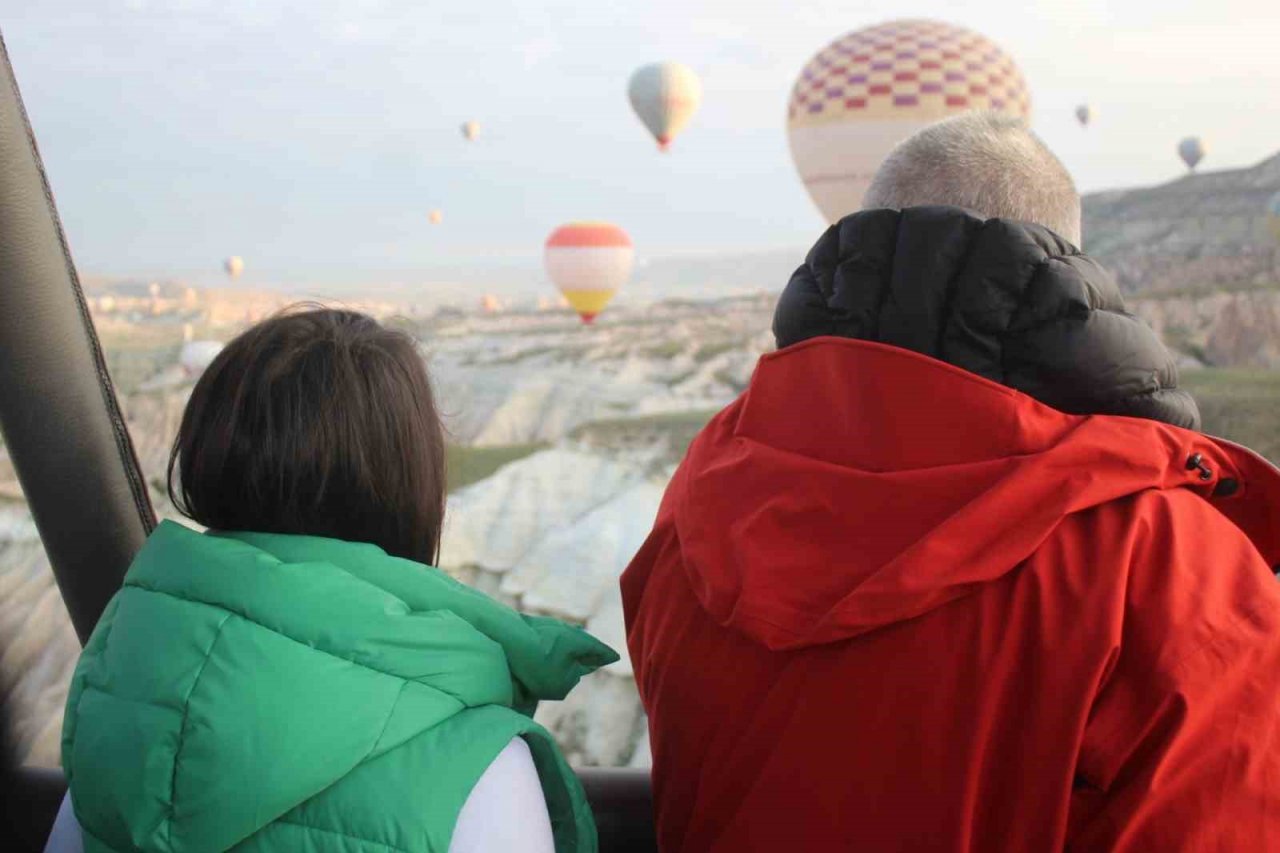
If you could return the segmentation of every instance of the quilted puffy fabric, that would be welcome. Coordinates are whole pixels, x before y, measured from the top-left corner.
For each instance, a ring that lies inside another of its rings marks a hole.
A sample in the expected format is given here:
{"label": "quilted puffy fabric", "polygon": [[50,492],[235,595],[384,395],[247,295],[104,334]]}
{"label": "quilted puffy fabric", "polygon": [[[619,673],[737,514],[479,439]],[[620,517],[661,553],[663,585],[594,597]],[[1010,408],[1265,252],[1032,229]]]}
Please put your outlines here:
{"label": "quilted puffy fabric", "polygon": [[1036,225],[998,219],[984,220],[956,207],[866,210],[847,216],[826,231],[791,278],[778,303],[773,326],[779,349],[819,336],[836,336],[883,343],[928,355],[1023,392],[1059,410],[1074,414],[1111,414],[1143,417],[1198,430],[1200,414],[1192,397],[1179,388],[1176,361],[1151,329],[1127,311],[1115,280],[1092,259],[1049,230]]}
{"label": "quilted puffy fabric", "polygon": [[423,565],[391,557],[373,545],[277,534],[201,534],[167,521],[149,539],[87,646],[74,676],[64,727],[63,761],[88,850],[359,850],[446,851],[459,810],[478,777],[513,736],[527,738],[543,783],[559,850],[595,851],[595,830],[581,788],[548,734],[528,717],[538,699],[562,698],[586,673],[617,658],[613,652],[580,629],[549,619],[523,616]]}

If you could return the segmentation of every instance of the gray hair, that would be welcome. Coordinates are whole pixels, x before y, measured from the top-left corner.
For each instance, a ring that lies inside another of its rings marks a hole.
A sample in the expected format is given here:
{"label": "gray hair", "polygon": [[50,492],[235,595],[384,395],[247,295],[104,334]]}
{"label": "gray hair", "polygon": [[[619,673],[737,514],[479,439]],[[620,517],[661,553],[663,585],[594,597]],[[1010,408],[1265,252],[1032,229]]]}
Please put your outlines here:
{"label": "gray hair", "polygon": [[923,205],[949,205],[963,207],[983,217],[1014,219],[1044,225],[1079,248],[1081,241],[1081,201],[1070,175],[1060,161],[1021,119],[991,112],[969,112],[927,126],[899,144],[879,167],[863,199],[863,208],[901,208]]}

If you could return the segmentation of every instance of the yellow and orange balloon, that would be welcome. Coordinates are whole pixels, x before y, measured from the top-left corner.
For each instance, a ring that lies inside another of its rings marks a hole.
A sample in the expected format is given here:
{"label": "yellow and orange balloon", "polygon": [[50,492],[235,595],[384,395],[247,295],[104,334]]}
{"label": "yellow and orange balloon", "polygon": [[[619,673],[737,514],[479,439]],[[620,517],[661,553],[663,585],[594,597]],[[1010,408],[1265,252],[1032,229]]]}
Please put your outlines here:
{"label": "yellow and orange balloon", "polygon": [[556,227],[545,243],[544,262],[548,276],[583,322],[589,324],[600,314],[630,277],[634,261],[634,248],[630,237],[619,226],[602,222],[575,222]]}

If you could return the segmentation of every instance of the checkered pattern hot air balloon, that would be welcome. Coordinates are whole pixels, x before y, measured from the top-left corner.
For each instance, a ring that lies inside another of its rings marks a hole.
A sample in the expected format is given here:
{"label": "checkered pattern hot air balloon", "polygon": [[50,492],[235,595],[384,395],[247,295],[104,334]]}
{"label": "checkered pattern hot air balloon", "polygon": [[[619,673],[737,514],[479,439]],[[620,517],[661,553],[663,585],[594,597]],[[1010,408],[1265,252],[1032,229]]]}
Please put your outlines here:
{"label": "checkered pattern hot air balloon", "polygon": [[559,226],[546,241],[544,261],[549,277],[584,323],[591,323],[612,299],[618,290],[630,278],[634,257],[633,245],[628,235],[618,226],[601,222],[578,222]]}
{"label": "checkered pattern hot air balloon", "polygon": [[862,197],[881,162],[897,144],[929,123],[969,110],[989,110],[1024,118],[1030,115],[1030,98],[1025,80],[1011,57],[982,35],[945,23],[923,20],[897,20],[852,32],[826,46],[806,65],[793,88],[788,108],[789,140],[793,158],[807,190],[825,217],[832,222],[860,208]]}

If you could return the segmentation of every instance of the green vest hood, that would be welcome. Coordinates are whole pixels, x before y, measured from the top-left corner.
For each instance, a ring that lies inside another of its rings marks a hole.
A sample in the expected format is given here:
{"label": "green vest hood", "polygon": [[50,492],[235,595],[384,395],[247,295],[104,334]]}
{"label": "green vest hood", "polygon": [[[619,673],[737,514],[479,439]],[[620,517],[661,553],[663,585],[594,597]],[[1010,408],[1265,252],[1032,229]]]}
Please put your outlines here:
{"label": "green vest hood", "polygon": [[[87,645],[73,679],[63,733],[63,761],[89,850],[222,850],[270,837],[263,849],[303,849],[302,841],[280,827],[365,837],[347,824],[368,820],[378,843],[408,850],[445,850],[459,807],[488,763],[513,736],[527,736],[542,778],[560,849],[594,850],[594,830],[580,788],[547,734],[528,719],[538,699],[562,699],[584,674],[617,659],[617,654],[582,630],[548,618],[521,615],[427,566],[389,556],[376,546],[312,537],[249,533],[201,533],[164,521],[143,547]],[[374,812],[390,807],[397,813],[350,818],[361,802]]]}

